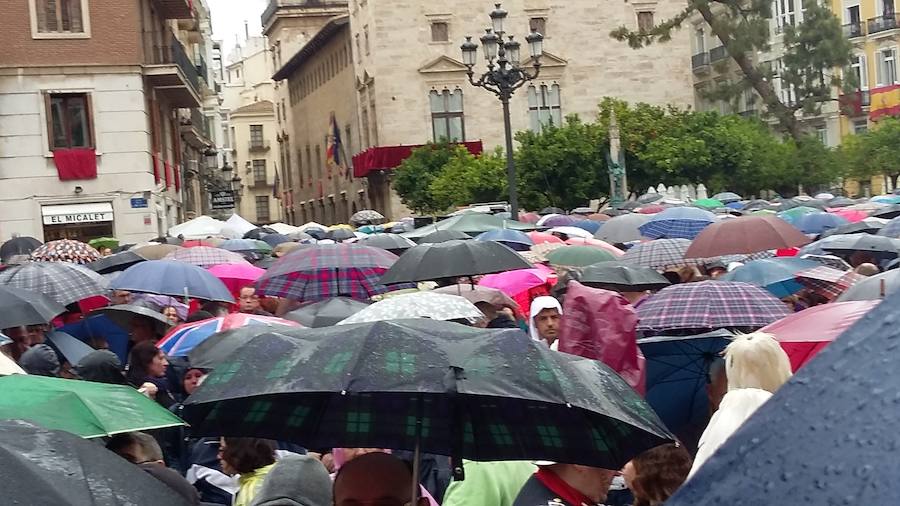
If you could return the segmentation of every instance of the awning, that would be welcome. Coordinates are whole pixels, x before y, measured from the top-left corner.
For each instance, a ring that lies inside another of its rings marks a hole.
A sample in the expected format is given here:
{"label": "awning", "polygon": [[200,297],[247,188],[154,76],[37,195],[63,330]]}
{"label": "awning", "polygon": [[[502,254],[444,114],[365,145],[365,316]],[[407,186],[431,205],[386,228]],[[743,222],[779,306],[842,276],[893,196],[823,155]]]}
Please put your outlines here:
{"label": "awning", "polygon": [[114,220],[113,209],[111,203],[107,202],[95,203],[42,206],[41,210],[44,224],[48,225],[99,222],[109,222]]}
{"label": "awning", "polygon": [[[354,177],[360,178],[365,177],[372,171],[381,170],[390,170],[395,168],[401,164],[403,160],[409,157],[412,151],[424,145],[401,145],[399,146],[380,146],[369,148],[353,157]],[[466,147],[470,153],[477,155],[482,153],[483,149],[482,141],[473,141],[459,144]]]}

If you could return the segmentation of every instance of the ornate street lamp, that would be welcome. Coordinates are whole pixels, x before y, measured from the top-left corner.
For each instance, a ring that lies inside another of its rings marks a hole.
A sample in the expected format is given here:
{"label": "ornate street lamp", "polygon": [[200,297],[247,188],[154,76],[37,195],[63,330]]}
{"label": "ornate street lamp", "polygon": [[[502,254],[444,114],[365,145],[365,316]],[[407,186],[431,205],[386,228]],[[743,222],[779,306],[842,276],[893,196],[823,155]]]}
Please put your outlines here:
{"label": "ornate street lamp", "polygon": [[497,95],[503,105],[510,212],[512,219],[518,220],[518,204],[516,184],[516,176],[513,155],[513,144],[509,105],[509,101],[514,92],[527,82],[537,78],[540,71],[540,58],[543,53],[543,36],[534,29],[525,39],[531,56],[533,72],[521,66],[521,44],[514,40],[514,36],[506,34],[504,24],[508,13],[497,3],[494,10],[490,13],[491,25],[479,39],[484,50],[484,56],[487,63],[487,69],[476,81],[474,69],[477,59],[478,45],[472,41],[472,36],[466,36],[466,40],[461,46],[462,60],[468,69],[467,73],[469,81],[473,86],[484,88]]}

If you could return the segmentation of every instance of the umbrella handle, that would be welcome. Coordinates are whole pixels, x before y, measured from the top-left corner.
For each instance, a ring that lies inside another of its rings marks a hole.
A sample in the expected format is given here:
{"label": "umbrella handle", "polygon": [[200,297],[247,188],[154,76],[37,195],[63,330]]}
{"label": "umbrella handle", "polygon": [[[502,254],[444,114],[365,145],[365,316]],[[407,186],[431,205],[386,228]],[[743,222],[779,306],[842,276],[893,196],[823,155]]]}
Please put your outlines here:
{"label": "umbrella handle", "polygon": [[413,468],[412,473],[413,477],[412,484],[411,505],[416,506],[419,496],[420,479],[419,479],[421,455],[420,451],[421,441],[421,418],[419,417],[416,421],[415,447],[413,457]]}

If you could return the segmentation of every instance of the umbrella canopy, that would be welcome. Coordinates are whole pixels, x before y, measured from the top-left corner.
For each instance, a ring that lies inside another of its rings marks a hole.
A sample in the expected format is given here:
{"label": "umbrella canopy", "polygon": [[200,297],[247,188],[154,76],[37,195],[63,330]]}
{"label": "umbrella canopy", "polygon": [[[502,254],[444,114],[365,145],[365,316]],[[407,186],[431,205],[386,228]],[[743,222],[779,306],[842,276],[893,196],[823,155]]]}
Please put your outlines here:
{"label": "umbrella canopy", "polygon": [[725,281],[734,281],[748,283],[765,289],[777,298],[783,298],[796,293],[803,289],[804,285],[795,279],[799,272],[821,266],[818,262],[794,257],[781,257],[768,259],[754,260],[727,273],[721,279]]}
{"label": "umbrella canopy", "polygon": [[548,243],[564,244],[563,239],[557,236],[548,233],[540,232],[528,232],[526,235],[531,239],[534,245]]}
{"label": "umbrella canopy", "polygon": [[573,226],[558,226],[550,229],[546,232],[555,235],[563,235],[569,238],[573,237],[582,238],[593,238],[593,234],[585,229]]}
{"label": "umbrella canopy", "polygon": [[640,233],[645,237],[653,239],[662,238],[678,238],[693,239],[706,227],[716,221],[714,214],[706,210],[689,207],[673,207],[656,214],[645,223],[639,226]]}
{"label": "umbrella canopy", "polygon": [[283,318],[299,323],[304,326],[312,328],[318,328],[332,326],[366,308],[368,303],[359,301],[344,297],[335,297],[306,305],[285,314]]}
{"label": "umbrella canopy", "polygon": [[574,215],[585,215],[585,216],[593,213],[594,212],[592,208],[590,207],[579,207],[572,209],[569,214]]}
{"label": "umbrella canopy", "polygon": [[128,268],[110,284],[113,289],[173,296],[174,297],[187,297],[213,301],[234,302],[234,298],[223,283],[216,277],[200,267],[181,262],[166,260],[157,260],[140,263]]}
{"label": "umbrella canopy", "polygon": [[853,301],[819,305],[792,314],[761,329],[761,331],[774,335],[790,358],[792,369],[796,371],[877,305],[881,301]]}
{"label": "umbrella canopy", "polygon": [[0,272],[0,285],[27,290],[43,294],[59,304],[67,305],[90,297],[107,294],[108,283],[101,275],[83,266],[65,262],[34,262],[8,268]]}
{"label": "umbrella canopy", "polygon": [[643,239],[639,227],[649,221],[651,217],[647,215],[639,214],[624,214],[626,215],[617,216],[605,222],[599,231],[593,237],[613,244],[618,243],[624,243]]}
{"label": "umbrella canopy", "polygon": [[284,329],[276,328],[264,325],[254,325],[235,328],[214,333],[194,347],[187,355],[187,362],[193,367],[212,370],[219,366],[226,358],[239,348],[261,335],[274,332],[283,333]]}
{"label": "umbrella canopy", "polygon": [[551,275],[544,270],[530,268],[503,272],[495,274],[488,275],[481,278],[479,285],[497,289],[512,297],[536,287],[548,284],[551,279]]}
{"label": "umbrella canopy", "polygon": [[639,339],[637,343],[646,361],[646,393],[645,398],[669,429],[681,438],[696,438],[697,428],[705,426],[709,418],[709,405],[707,386],[710,382],[710,367],[733,338],[729,331],[718,330],[713,332],[690,336],[657,336]]}
{"label": "umbrella canopy", "polygon": [[514,251],[500,243],[489,241],[450,241],[437,244],[421,244],[407,251],[381,278],[381,283],[388,284],[424,281],[492,273],[531,268],[531,264]]}
{"label": "umbrella canopy", "polygon": [[558,214],[562,215],[566,214],[565,210],[557,207],[547,207],[543,209],[537,213],[542,216],[552,214]]}
{"label": "umbrella canopy", "polygon": [[364,224],[368,224],[380,222],[386,218],[380,213],[374,210],[366,210],[362,210],[357,212],[351,216],[350,221],[351,223]]}
{"label": "umbrella canopy", "polygon": [[124,251],[119,253],[101,258],[86,265],[90,269],[100,274],[107,274],[122,271],[135,264],[146,261],[146,258],[132,251]]}
{"label": "umbrella canopy", "polygon": [[409,239],[396,234],[386,233],[376,233],[360,239],[357,243],[366,246],[378,248],[397,254],[413,247],[417,244]]}
{"label": "umbrella canopy", "polygon": [[536,213],[531,212],[523,213],[520,212],[518,221],[525,223],[533,224],[540,220],[540,216]]}
{"label": "umbrella canopy", "polygon": [[265,235],[272,234],[278,234],[279,232],[272,228],[268,227],[258,227],[248,231],[244,233],[243,238],[248,239],[261,240]]}
{"label": "umbrella canopy", "polygon": [[0,247],[0,262],[5,263],[14,256],[18,256],[22,255],[26,256],[31,254],[35,249],[39,248],[42,244],[40,241],[32,237],[22,236],[18,237],[15,237],[3,243]]}
{"label": "umbrella canopy", "polygon": [[92,311],[92,314],[101,314],[107,317],[122,328],[128,330],[133,320],[138,317],[143,317],[151,320],[159,336],[165,333],[171,325],[168,319],[158,311],[142,305],[136,304],[120,304],[102,308]]}
{"label": "umbrella canopy", "polygon": [[95,351],[94,349],[75,337],[67,333],[60,331],[53,331],[46,334],[46,341],[57,353],[61,362],[65,361],[72,365],[77,364],[86,356]]}
{"label": "umbrella canopy", "polygon": [[682,329],[759,328],[790,314],[785,304],[761,288],[747,283],[719,281],[703,281],[693,283],[674,285],[663,289],[646,300],[637,309],[639,319],[638,330],[654,332]]}
{"label": "umbrella canopy", "polygon": [[208,216],[201,216],[172,227],[168,230],[168,235],[174,237],[181,237],[185,239],[202,239],[207,237],[220,235],[227,226],[226,222],[215,219]]}
{"label": "umbrella canopy", "polygon": [[598,248],[607,251],[616,257],[620,257],[624,255],[624,251],[604,241],[593,238],[570,238],[565,241],[565,244],[576,246],[588,246]]}
{"label": "umbrella canopy", "polygon": [[107,248],[114,249],[118,247],[120,242],[118,239],[109,237],[102,237],[89,240],[88,245],[98,250],[98,251]]}
{"label": "umbrella canopy", "polygon": [[472,322],[484,318],[484,314],[472,303],[465,298],[460,296],[433,292],[413,292],[394,296],[374,303],[342,321],[338,325],[380,321],[416,318],[428,318],[434,320],[455,320],[460,319]]}
{"label": "umbrella canopy", "polygon": [[871,234],[877,234],[888,222],[885,220],[877,218],[866,218],[866,219],[853,223],[849,223],[827,231],[822,234],[823,238],[831,235],[844,235],[864,233]]}
{"label": "umbrella canopy", "polygon": [[[421,319],[366,323],[259,336],[230,355],[185,403],[185,417],[199,433],[243,435],[295,441],[308,447],[377,447],[411,449],[472,460],[543,459],[617,469],[635,454],[672,438],[647,404],[614,372],[600,362],[553,351],[516,329],[492,330],[473,328],[453,323]],[[523,367],[507,368],[508,358],[514,356]]]}
{"label": "umbrella canopy", "polygon": [[691,244],[691,240],[680,238],[682,239],[661,239],[637,244],[625,252],[620,261],[625,263],[660,270],[664,270],[689,265],[701,265],[705,264],[705,259],[685,259],[684,256]]}
{"label": "umbrella canopy", "polygon": [[202,267],[209,267],[220,264],[239,263],[246,263],[244,257],[239,254],[219,248],[204,246],[185,248],[174,251],[165,257],[165,260],[172,260]]}
{"label": "umbrella canopy", "polygon": [[238,293],[241,288],[252,285],[261,277],[266,273],[266,270],[246,263],[236,264],[220,264],[209,268],[208,272],[223,282],[226,287],[233,293]]}
{"label": "umbrella canopy", "polygon": [[850,222],[855,223],[863,220],[869,217],[869,213],[861,210],[843,209],[838,209],[834,210],[830,210],[830,214],[834,214],[843,218]]}
{"label": "umbrella canopy", "polygon": [[481,233],[474,240],[481,241],[492,241],[501,243],[517,251],[528,251],[534,242],[529,235],[521,231],[505,229],[499,229]]}
{"label": "umbrella canopy", "polygon": [[850,223],[848,220],[836,214],[830,213],[824,213],[819,212],[815,213],[810,213],[800,216],[791,223],[805,234],[819,235],[828,230],[834,229]]}
{"label": "umbrella canopy", "polygon": [[432,244],[441,243],[449,241],[462,240],[467,240],[472,238],[471,236],[463,232],[454,230],[438,230],[418,239],[418,244]]}
{"label": "umbrella canopy", "polygon": [[783,220],[776,217],[760,215],[752,215],[718,222],[711,225],[705,229],[695,238],[685,256],[689,258],[712,258],[731,254],[752,253],[768,250],[789,248],[806,244],[811,241],[798,230]]}
{"label": "umbrella canopy", "polygon": [[170,244],[147,244],[149,245],[139,246],[132,249],[133,252],[148,260],[160,260],[164,258],[168,255],[182,248],[182,246]]}
{"label": "umbrella canopy", "polygon": [[579,221],[579,217],[568,215],[548,215],[541,218],[536,225],[542,227],[557,227],[570,226]]}
{"label": "umbrella canopy", "polygon": [[397,256],[385,250],[356,244],[339,243],[330,245],[320,245],[300,250],[279,259],[257,282],[257,293],[262,295],[287,298],[307,302],[312,302],[339,296],[345,296],[360,300],[367,300],[374,295],[383,293],[388,290],[379,279],[397,260]]}
{"label": "umbrella canopy", "polygon": [[37,376],[13,375],[0,378],[0,388],[5,393],[0,398],[0,420],[24,419],[48,428],[62,430],[87,438],[110,436],[119,433],[154,429],[184,425],[183,421],[154,401],[146,397],[130,386],[112,385],[103,383]]}
{"label": "umbrella canopy", "polygon": [[900,252],[900,240],[887,237],[864,234],[854,234],[850,235],[836,235],[828,237],[829,242],[822,244],[823,250],[839,254],[851,254],[855,252],[863,252],[871,254],[875,257],[885,259],[897,257]]}
{"label": "umbrella canopy", "polygon": [[889,219],[889,220],[900,216],[900,204],[891,204],[893,205],[886,206],[872,212],[871,216],[876,218]]}
{"label": "umbrella canopy", "polygon": [[618,291],[634,291],[657,290],[669,286],[670,282],[655,270],[650,268],[625,264],[624,262],[604,262],[597,264],[591,265],[579,270],[577,280],[584,285],[610,289]]}
{"label": "umbrella canopy", "polygon": [[839,296],[851,286],[860,281],[867,278],[861,275],[851,271],[846,271],[823,265],[820,265],[814,268],[804,270],[796,274],[796,280],[808,289],[824,297],[830,301]]}
{"label": "umbrella canopy", "polygon": [[346,228],[338,228],[330,230],[326,233],[326,238],[336,241],[342,241],[356,237],[354,231]]}
{"label": "umbrella canopy", "polygon": [[300,327],[301,325],[296,322],[279,318],[241,313],[233,313],[226,316],[181,324],[170,330],[157,344],[158,348],[170,356],[187,356],[194,348],[214,334],[227,330],[249,326],[275,327],[279,328]]}
{"label": "umbrella canopy", "polygon": [[856,202],[855,200],[845,197],[837,197],[828,200],[827,204],[829,208],[833,208],[846,207],[855,204]]}
{"label": "umbrella canopy", "polygon": [[264,241],[251,239],[231,239],[224,242],[217,247],[231,252],[242,253],[270,253],[274,248]]}
{"label": "umbrella canopy", "polygon": [[601,228],[602,224],[601,222],[595,221],[588,219],[582,219],[572,224],[572,226],[577,227],[583,229],[587,231],[591,234],[591,237]]}
{"label": "umbrella canopy", "polygon": [[892,218],[889,222],[885,224],[883,228],[879,230],[878,235],[887,237],[896,238],[900,238],[900,217]]}
{"label": "umbrella canopy", "polygon": [[584,267],[602,262],[616,260],[616,256],[605,250],[589,246],[564,246],[547,253],[546,257],[551,265],[565,267]]}
{"label": "umbrella canopy", "polygon": [[40,325],[48,323],[55,317],[66,311],[64,306],[43,293],[6,286],[0,286],[0,329],[31,325]]}
{"label": "umbrella canopy", "polygon": [[612,217],[611,215],[600,213],[594,213],[587,216],[588,219],[602,224],[611,219]]}
{"label": "umbrella canopy", "polygon": [[725,203],[719,199],[711,198],[704,199],[697,199],[692,202],[693,205],[701,208],[712,209],[724,207]]}
{"label": "umbrella canopy", "polygon": [[483,303],[487,303],[499,308],[508,308],[518,313],[520,308],[516,302],[501,290],[480,285],[464,284],[455,284],[435,289],[432,292],[461,296],[473,304]]}
{"label": "umbrella canopy", "polygon": [[900,504],[900,487],[895,486],[900,464],[894,458],[894,447],[897,436],[891,421],[900,379],[895,361],[885,353],[900,340],[900,329],[895,319],[900,296],[894,296],[857,322],[788,381],[740,427],[674,496],[666,502],[666,506],[730,505],[743,506],[779,503],[785,499],[794,504],[825,505],[848,501],[857,504]]}
{"label": "umbrella canopy", "polygon": [[876,300],[880,300],[894,293],[900,286],[900,270],[895,269],[866,278],[856,283],[841,294],[836,300],[838,302],[855,301]]}
{"label": "umbrella canopy", "polygon": [[31,252],[31,259],[35,261],[44,262],[69,262],[79,264],[86,264],[92,262],[101,258],[99,252],[92,247],[82,242],[68,239],[63,239],[49,242],[37,248]]}
{"label": "umbrella canopy", "polygon": [[137,466],[129,464],[121,457],[94,442],[85,440],[65,431],[49,430],[20,420],[0,421],[0,463],[4,476],[3,502],[7,504],[28,505],[107,506],[129,505],[150,506],[162,504],[174,506],[186,506],[190,504],[183,497]]}
{"label": "umbrella canopy", "polygon": [[900,196],[896,195],[878,195],[880,196],[875,196],[870,199],[871,202],[878,203],[893,205],[894,204],[900,204]]}
{"label": "umbrella canopy", "polygon": [[744,206],[743,210],[748,211],[767,210],[771,210],[776,208],[769,201],[758,199],[748,201]]}
{"label": "umbrella canopy", "polygon": [[183,241],[180,245],[184,248],[207,247],[216,248],[225,242],[225,240],[217,238],[209,238],[207,239],[196,239]]}
{"label": "umbrella canopy", "polygon": [[805,206],[798,206],[777,213],[777,217],[781,218],[789,223],[793,224],[802,217],[808,214],[824,214],[821,209]]}
{"label": "umbrella canopy", "polygon": [[446,219],[414,230],[403,235],[406,237],[415,240],[439,230],[452,230],[474,236],[487,231],[497,229],[510,229],[526,231],[534,230],[536,226],[529,224],[511,220],[505,220],[493,215],[478,213],[467,213]]}
{"label": "umbrella canopy", "polygon": [[736,202],[742,200],[741,196],[735,193],[731,192],[722,192],[715,194],[712,198],[721,202],[725,203]]}

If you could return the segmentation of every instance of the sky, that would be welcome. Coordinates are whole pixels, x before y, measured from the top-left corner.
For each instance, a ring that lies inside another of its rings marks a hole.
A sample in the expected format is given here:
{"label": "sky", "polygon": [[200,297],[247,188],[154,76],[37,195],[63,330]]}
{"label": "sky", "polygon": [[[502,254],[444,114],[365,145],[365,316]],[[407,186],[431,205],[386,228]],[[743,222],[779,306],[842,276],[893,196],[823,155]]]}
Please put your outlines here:
{"label": "sky", "polygon": [[211,13],[213,29],[213,39],[223,41],[223,55],[228,56],[235,44],[235,36],[239,37],[242,44],[245,37],[244,21],[248,22],[250,35],[260,35],[261,29],[260,17],[269,0],[207,0]]}

